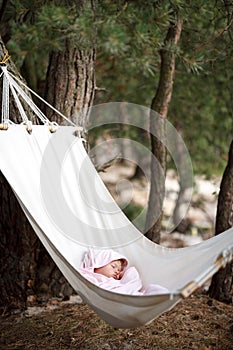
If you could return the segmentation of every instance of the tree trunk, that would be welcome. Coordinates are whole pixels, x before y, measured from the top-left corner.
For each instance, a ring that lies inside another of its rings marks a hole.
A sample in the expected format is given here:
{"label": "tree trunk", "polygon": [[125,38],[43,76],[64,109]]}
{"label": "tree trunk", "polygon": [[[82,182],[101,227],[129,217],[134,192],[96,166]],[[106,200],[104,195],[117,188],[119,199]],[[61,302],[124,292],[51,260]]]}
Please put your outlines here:
{"label": "tree trunk", "polygon": [[[221,183],[218,201],[216,221],[216,235],[232,227],[233,225],[233,165],[233,141],[232,141],[229,152],[228,163],[224,172],[223,177]],[[227,264],[225,268],[221,270],[213,276],[211,284],[209,291],[209,294],[211,297],[223,302],[229,303],[233,303],[233,261],[232,263]]]}
{"label": "tree trunk", "polygon": [[[4,176],[0,172],[0,198],[1,202],[0,211],[0,276],[0,306],[4,308],[8,308],[25,305],[26,301],[31,299],[30,295],[34,295],[34,285],[36,270],[35,262],[37,254],[37,250],[39,245],[36,237],[13,193]],[[14,103],[11,98],[10,107],[10,114],[11,120],[17,123],[22,121],[19,117],[19,113]],[[20,75],[13,63],[8,60],[8,69],[21,79]],[[0,37],[0,60],[2,60],[6,49]],[[33,118],[29,118],[34,122]],[[1,132],[8,132],[6,131],[0,131]],[[0,88],[1,95],[1,87]]]}
{"label": "tree trunk", "polygon": [[[50,55],[50,59],[46,82],[45,94],[45,98],[50,104],[54,106],[76,124],[85,128],[86,123],[88,122],[89,110],[93,103],[95,88],[95,72],[94,68],[95,56],[95,50],[93,49],[85,51],[82,51],[72,47],[68,40],[66,43],[66,49],[61,52],[54,52]],[[50,109],[46,107],[45,113],[50,120],[56,121],[60,124],[64,122]]]}
{"label": "tree trunk", "polygon": [[[0,273],[1,277],[0,282],[0,305],[4,308],[11,306],[22,306],[27,305],[27,302],[34,302],[38,296],[44,299],[52,296],[61,297],[72,295],[73,290],[55,265],[30,226],[5,178],[1,174],[0,179],[0,188],[1,202],[0,213],[1,217],[0,226]],[[85,53],[74,49],[67,44],[66,51],[51,54],[48,71],[47,96],[48,101],[63,113],[71,117],[82,125],[86,124],[84,119],[88,117],[88,108],[93,102],[95,84],[94,67],[95,50],[90,50],[90,53]],[[11,119],[17,123],[19,114],[15,108],[14,102],[11,107]],[[0,59],[3,57],[5,49],[3,43],[0,41]],[[19,75],[13,64],[9,62],[9,68],[15,75]],[[51,116],[51,109],[46,115]],[[33,121],[28,113],[29,119]],[[58,123],[61,121],[56,119]]]}
{"label": "tree trunk", "polygon": [[[95,54],[94,50],[84,52],[72,47],[67,40],[65,51],[59,52],[51,52],[47,75],[45,93],[45,100],[65,115],[76,124],[85,128],[89,114],[89,109],[93,103],[95,87],[95,75],[94,70]],[[35,288],[40,296],[46,298],[49,296],[66,297],[74,293],[73,289],[62,275],[44,248],[42,244],[40,244],[37,267],[38,271]],[[59,125],[66,123],[48,107],[44,106],[44,111],[46,115],[51,121],[56,121]]]}
{"label": "tree trunk", "polygon": [[[175,230],[181,233],[185,233],[190,226],[190,220],[185,218],[185,217],[192,193],[193,187],[192,189],[192,184],[190,181],[190,177],[188,173],[188,168],[186,163],[187,157],[186,159],[186,154],[184,151],[183,143],[181,138],[174,138],[174,146],[176,150],[177,157],[177,164],[179,164],[179,174],[180,172],[179,181],[179,191],[175,206],[173,213],[173,221],[174,227],[173,231]],[[183,135],[181,129],[176,124],[176,129],[179,133],[179,135]]]}
{"label": "tree trunk", "polygon": [[[162,141],[166,138],[165,130],[167,114],[172,94],[175,69],[175,49],[180,38],[182,28],[182,24],[181,20],[177,18],[176,23],[171,23],[164,43],[164,47],[160,50],[161,61],[160,76],[158,87],[151,106],[152,111],[150,121],[151,143],[152,154],[156,157],[158,163],[151,161],[151,184],[148,209],[146,223],[146,236],[153,241],[158,243],[160,239],[160,235],[162,218],[162,209],[164,197],[165,187],[166,159],[166,149],[164,144]],[[159,113],[160,117],[155,120],[153,116],[153,111]],[[160,138],[153,136],[159,132]]]}

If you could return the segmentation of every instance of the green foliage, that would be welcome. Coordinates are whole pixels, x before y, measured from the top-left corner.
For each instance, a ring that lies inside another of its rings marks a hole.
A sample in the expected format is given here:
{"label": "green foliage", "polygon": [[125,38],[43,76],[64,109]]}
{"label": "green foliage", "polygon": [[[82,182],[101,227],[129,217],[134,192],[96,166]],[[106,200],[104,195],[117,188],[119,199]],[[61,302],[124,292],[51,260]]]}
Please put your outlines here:
{"label": "green foliage", "polygon": [[53,50],[62,49],[66,38],[69,37],[73,27],[74,17],[73,12],[68,8],[57,6],[51,1],[49,5],[44,5],[42,0],[36,3],[37,7],[26,8],[25,2],[17,2],[18,6],[15,7],[16,14],[16,19],[12,25],[12,38],[8,44],[9,50],[15,50],[17,55],[23,57],[26,53],[40,50],[47,54]]}
{"label": "green foliage", "polygon": [[[232,117],[232,50],[232,20],[233,6],[229,1],[217,0],[213,3],[202,0],[174,0],[156,1],[152,0],[138,1],[113,0],[75,1],[61,0],[41,1],[15,0],[9,1],[0,25],[2,29],[9,25],[11,38],[7,45],[14,61],[20,66],[24,63],[28,55],[34,60],[35,70],[40,70],[39,77],[45,77],[48,55],[53,50],[63,50],[66,40],[71,41],[76,48],[83,49],[96,46],[97,57],[96,64],[97,90],[95,104],[113,101],[126,101],[150,107],[158,83],[160,64],[159,50],[163,47],[169,24],[177,13],[183,20],[183,27],[177,52],[176,71],[173,96],[168,117],[174,125],[178,125],[190,152],[195,171],[209,173],[222,171],[225,165],[229,145],[233,134]],[[127,131],[120,129],[121,134]]]}
{"label": "green foliage", "polygon": [[230,81],[232,80],[232,25],[230,25],[228,12],[223,1],[217,1],[214,6],[207,4],[203,1],[195,4],[196,11],[185,21],[181,39],[180,54],[177,63],[177,70],[174,90],[172,102],[170,110],[170,119],[174,124],[179,123],[179,118],[182,125],[183,135],[191,155],[195,172],[205,173],[206,175],[210,175],[214,173],[222,173],[225,167],[229,146],[232,139],[233,132],[232,103],[232,89]]}
{"label": "green foliage", "polygon": [[208,175],[215,173],[222,173],[226,163],[227,155],[233,132],[232,103],[231,89],[227,82],[229,78],[223,76],[223,72],[216,74],[210,73],[196,75],[189,73],[182,74],[182,76],[177,75],[171,108],[170,120],[176,125],[177,121],[177,116],[183,115],[182,122],[183,137],[190,152],[195,172],[204,173]]}

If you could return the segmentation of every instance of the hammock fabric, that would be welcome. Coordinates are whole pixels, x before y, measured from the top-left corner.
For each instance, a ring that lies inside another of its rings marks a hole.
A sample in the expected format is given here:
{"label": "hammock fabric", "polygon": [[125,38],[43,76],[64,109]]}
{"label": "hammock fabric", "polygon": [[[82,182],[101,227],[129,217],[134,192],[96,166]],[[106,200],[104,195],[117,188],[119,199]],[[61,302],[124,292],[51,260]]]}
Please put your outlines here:
{"label": "hammock fabric", "polygon": [[[23,210],[36,233],[59,268],[69,282],[81,297],[101,318],[114,327],[125,328],[134,328],[148,323],[164,312],[170,309],[183,298],[188,296],[209,279],[217,271],[232,259],[233,229],[193,246],[176,249],[171,249],[160,246],[152,242],[142,235],[121,211],[108,192],[88,156],[83,145],[83,140],[77,134],[75,126],[62,126],[57,128],[56,132],[51,133],[48,127],[32,125],[29,133],[24,125],[16,125],[9,122],[6,110],[3,130],[0,131],[0,169],[12,188]],[[78,272],[85,254],[90,248],[105,249],[112,249],[127,257],[131,265],[136,267],[145,285],[152,284],[158,284],[166,287],[170,292],[165,294],[157,295],[131,295],[115,293],[101,288],[87,280]]]}

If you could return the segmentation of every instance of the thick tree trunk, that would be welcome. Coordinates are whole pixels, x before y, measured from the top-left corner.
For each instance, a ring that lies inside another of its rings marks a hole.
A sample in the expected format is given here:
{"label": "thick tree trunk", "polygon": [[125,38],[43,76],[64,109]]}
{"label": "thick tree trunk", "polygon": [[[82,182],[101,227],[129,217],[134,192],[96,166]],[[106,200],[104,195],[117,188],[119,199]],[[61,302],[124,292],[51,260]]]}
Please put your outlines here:
{"label": "thick tree trunk", "polygon": [[[54,106],[77,125],[84,127],[88,121],[89,109],[93,103],[95,88],[95,72],[94,68],[95,56],[95,50],[83,51],[71,47],[71,45],[67,40],[65,51],[55,53],[54,51],[50,56],[50,59],[46,82],[45,98],[50,104]],[[59,124],[63,122],[51,109],[46,108],[45,113],[50,120],[57,121]]]}
{"label": "thick tree trunk", "polygon": [[[0,214],[1,218],[0,223],[0,306],[5,308],[11,305],[22,306],[27,304],[27,302],[34,302],[38,296],[44,299],[53,296],[62,297],[71,295],[73,290],[57,268],[50,257],[47,253],[35,234],[22,211],[12,191],[2,175],[0,177],[0,191],[1,199]],[[81,52],[72,48],[67,44],[66,52],[53,53],[50,58],[50,62],[48,73],[47,96],[48,101],[63,113],[70,116],[84,126],[88,113],[88,108],[93,102],[95,84],[94,67],[94,59],[95,55],[93,49],[88,53]],[[21,122],[19,119],[19,114],[12,103],[11,110],[11,119],[16,122]],[[3,56],[5,49],[2,42],[0,42],[0,61]],[[9,62],[9,69],[19,76],[19,74],[13,64]],[[30,116],[30,111],[27,111],[29,118],[34,122]],[[47,110],[47,115],[50,116],[51,110]],[[55,120],[60,124],[60,119]]]}
{"label": "thick tree trunk", "polygon": [[[67,40],[66,45],[66,50],[61,52],[51,52],[50,59],[47,75],[45,94],[45,99],[51,104],[75,123],[85,128],[89,113],[89,109],[93,103],[95,87],[95,75],[94,70],[95,54],[94,50],[84,52],[72,47]],[[54,296],[61,297],[70,296],[74,291],[62,275],[42,245],[40,243],[37,265],[38,272],[35,287],[36,291],[43,297]],[[51,109],[44,106],[46,115],[51,121],[55,121],[59,124],[67,123],[56,115]]]}
{"label": "thick tree trunk", "polygon": [[[226,169],[225,169],[221,183],[218,201],[216,221],[216,235],[228,229],[233,226],[233,161],[233,140],[230,146],[228,162]],[[209,295],[214,298],[223,302],[229,303],[233,303],[233,262],[231,262],[223,269],[222,269],[216,274],[213,277],[209,291]]]}
{"label": "thick tree trunk", "polygon": [[[0,276],[0,306],[4,308],[8,308],[25,305],[26,301],[31,299],[31,297],[34,293],[34,284],[36,271],[35,268],[35,262],[37,254],[37,249],[39,245],[38,241],[33,231],[21,209],[11,189],[3,175],[0,172],[0,198],[1,202],[0,209]],[[22,121],[19,116],[19,112],[11,98],[10,107],[10,116],[11,120],[17,123]],[[17,76],[20,77],[19,73],[12,62],[8,60],[8,70],[12,72]],[[2,59],[6,50],[0,37],[0,61]],[[34,122],[33,118],[29,118]],[[0,131],[1,132],[8,132],[6,131]],[[5,150],[0,150],[2,152]],[[1,86],[0,93],[1,95]]]}
{"label": "thick tree trunk", "polygon": [[[168,110],[172,94],[175,69],[175,49],[180,38],[182,26],[181,20],[177,19],[176,23],[171,23],[165,40],[164,47],[160,50],[161,60],[160,78],[156,94],[152,102],[151,109],[159,114],[161,117],[156,119],[156,125],[155,122],[152,111],[150,126],[151,138],[151,147],[152,153],[159,163],[151,162],[151,184],[147,217],[146,222],[146,236],[153,241],[158,243],[160,239],[160,235],[162,218],[162,209],[164,197],[165,185],[166,161],[166,149],[163,142],[166,136],[165,132],[166,120]],[[154,136],[156,134],[158,135],[159,130],[160,139]]]}

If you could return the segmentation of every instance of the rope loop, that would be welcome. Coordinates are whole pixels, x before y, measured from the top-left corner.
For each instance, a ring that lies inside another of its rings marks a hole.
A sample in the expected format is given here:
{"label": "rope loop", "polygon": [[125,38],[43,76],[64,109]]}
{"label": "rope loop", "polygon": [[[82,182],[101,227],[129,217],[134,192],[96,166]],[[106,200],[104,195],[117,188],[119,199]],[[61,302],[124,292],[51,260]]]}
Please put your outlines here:
{"label": "rope loop", "polygon": [[9,126],[8,122],[4,121],[4,122],[0,124],[0,130],[7,130]]}
{"label": "rope loop", "polygon": [[25,125],[26,130],[30,135],[32,132],[32,125],[33,125],[31,121],[29,120],[25,121],[24,120],[21,124],[21,125]]}
{"label": "rope loop", "polygon": [[8,130],[10,124],[11,125],[15,125],[17,124],[13,122],[9,119],[7,120],[3,121],[5,122],[0,123],[0,130]]}
{"label": "rope loop", "polygon": [[78,126],[75,128],[74,135],[80,138],[82,138],[82,133],[84,130],[84,128],[80,126]]}
{"label": "rope loop", "polygon": [[3,58],[1,62],[0,60],[0,65],[1,65],[5,66],[7,61],[9,60],[11,56],[9,55],[7,50],[6,50]]}
{"label": "rope loop", "polygon": [[59,125],[55,122],[47,122],[49,123],[45,123],[45,125],[48,125],[49,131],[52,133],[56,132],[59,127]]}

